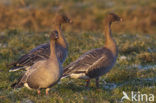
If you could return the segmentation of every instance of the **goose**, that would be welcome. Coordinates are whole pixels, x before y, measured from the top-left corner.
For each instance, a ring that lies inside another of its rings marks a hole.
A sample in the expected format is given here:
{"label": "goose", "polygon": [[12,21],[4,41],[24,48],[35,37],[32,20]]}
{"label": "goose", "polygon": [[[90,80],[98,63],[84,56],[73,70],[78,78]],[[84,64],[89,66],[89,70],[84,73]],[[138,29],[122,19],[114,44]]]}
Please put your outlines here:
{"label": "goose", "polygon": [[110,71],[110,70],[114,65],[116,61],[118,55],[118,51],[117,46],[115,41],[112,37],[111,30],[111,26],[112,22],[118,21],[122,21],[122,18],[121,18],[117,15],[113,13],[110,13],[106,16],[105,21],[104,28],[105,40],[106,38],[105,44],[103,47],[94,49],[89,51],[85,53],[81,56],[75,61],[71,63],[64,68],[64,71],[62,79],[67,77],[71,78],[80,79],[85,79],[86,81],[86,86],[87,88],[90,82],[90,79],[96,78],[96,86],[99,87],[99,77],[105,74]]}
{"label": "goose", "polygon": [[[48,43],[44,43],[46,44],[42,44],[33,49],[28,53],[22,56],[15,62],[8,65],[6,65],[12,68],[8,71],[11,72],[12,72],[24,69],[28,70],[30,67],[31,66],[35,63],[41,60],[48,59],[50,55],[50,44]],[[72,22],[67,16],[63,15],[57,15],[55,19],[55,24],[54,22],[55,27],[54,25],[56,31],[58,31],[59,38],[56,42],[55,44],[56,48],[56,54],[61,64],[64,62],[68,54],[68,46],[61,29],[61,25],[65,23],[72,23]]]}
{"label": "goose", "polygon": [[49,91],[51,86],[55,85],[60,79],[63,73],[63,69],[61,64],[58,59],[56,55],[56,51],[55,48],[56,50],[55,44],[58,39],[59,36],[57,31],[53,31],[50,36],[50,54],[49,59],[43,60],[41,60],[35,63],[30,67],[32,69],[27,70],[20,80],[16,83],[15,83],[11,86],[14,88],[19,88],[23,86],[23,85],[29,89],[36,89],[38,94],[40,94],[40,89],[45,88],[46,90],[46,95],[48,95],[48,91]]}

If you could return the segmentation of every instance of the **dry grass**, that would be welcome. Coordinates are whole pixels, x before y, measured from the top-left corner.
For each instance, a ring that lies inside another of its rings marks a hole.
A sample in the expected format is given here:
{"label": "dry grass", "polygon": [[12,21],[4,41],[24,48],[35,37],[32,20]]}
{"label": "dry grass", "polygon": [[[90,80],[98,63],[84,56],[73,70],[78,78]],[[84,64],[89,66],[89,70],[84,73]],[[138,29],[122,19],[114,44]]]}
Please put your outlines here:
{"label": "dry grass", "polygon": [[[72,26],[66,26],[66,31],[72,31],[70,30],[79,31],[103,31],[103,20],[106,14],[110,12],[115,12],[124,18],[124,22],[118,26],[119,24],[114,25],[113,28],[114,31],[137,33],[147,33],[152,34],[156,32],[156,20],[155,7],[156,3],[151,0],[146,1],[146,0],[141,1],[137,0],[127,1],[123,1],[121,2],[113,0],[108,2],[104,0],[100,0],[99,3],[92,0],[90,1],[83,1],[83,0],[78,2],[70,0],[66,2],[62,1],[62,2],[55,1],[55,0],[50,2],[49,0],[36,2],[26,1],[24,7],[18,0],[12,4],[6,6],[1,4],[0,7],[0,28],[1,30],[5,29],[16,28],[22,28],[23,30],[42,31],[49,31],[52,27],[53,23],[53,19],[56,13],[64,13],[68,15],[72,18],[74,22]],[[147,4],[149,5],[144,5]]]}

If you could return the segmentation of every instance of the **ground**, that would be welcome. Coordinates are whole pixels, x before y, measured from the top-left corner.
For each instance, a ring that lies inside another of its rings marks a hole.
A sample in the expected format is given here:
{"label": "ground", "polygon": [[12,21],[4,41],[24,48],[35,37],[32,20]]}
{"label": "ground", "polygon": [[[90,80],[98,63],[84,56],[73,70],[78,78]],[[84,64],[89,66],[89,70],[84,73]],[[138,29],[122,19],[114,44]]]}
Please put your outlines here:
{"label": "ground", "polygon": [[[141,94],[153,94],[156,96],[156,44],[155,39],[156,41],[156,21],[154,12],[155,8],[155,0],[150,0],[147,1],[143,0],[138,3],[138,0],[124,1],[119,2],[119,0],[112,0],[112,2],[108,2],[104,0],[98,0],[106,5],[104,7],[101,3],[97,3],[92,0],[89,3],[89,0],[84,1],[82,0],[78,2],[74,0],[70,0],[70,2],[55,2],[49,3],[49,0],[41,1],[37,3],[28,1],[23,4],[18,1],[11,4],[1,4],[0,10],[3,11],[0,15],[0,31],[1,29],[0,36],[0,103],[32,103],[30,102],[39,103],[117,103],[121,102],[121,98],[123,97],[123,91],[127,93],[130,98],[131,90]],[[61,80],[58,84],[51,88],[50,92],[48,96],[45,95],[45,91],[43,89],[41,95],[42,96],[38,96],[36,91],[31,91],[26,88],[17,89],[13,89],[9,86],[15,82],[22,73],[22,71],[11,73],[7,72],[10,70],[5,65],[16,60],[22,55],[26,53],[38,45],[49,41],[49,33],[51,30],[51,23],[48,24],[49,16],[51,17],[55,14],[53,14],[54,6],[56,10],[57,9],[61,8],[60,12],[64,12],[71,16],[71,18],[76,22],[70,25],[67,24],[63,25],[63,29],[65,37],[68,42],[69,46],[69,55],[64,64],[64,66],[77,59],[81,55],[89,50],[95,48],[99,48],[104,46],[105,38],[103,32],[103,19],[108,12],[115,12],[125,18],[124,23],[116,23],[112,24],[112,31],[113,37],[116,41],[119,49],[119,53],[117,61],[115,65],[110,72],[100,78],[100,88],[96,88],[95,84],[95,80],[92,80],[89,88],[85,88],[85,81],[83,80],[68,79],[68,78]],[[21,5],[30,6],[30,9],[33,5],[33,9],[36,16],[32,16],[29,20],[28,17],[33,11],[25,9],[23,9]],[[43,5],[47,5],[48,2],[50,6],[46,8],[43,8]],[[124,100],[123,103],[132,103],[128,100]],[[63,5],[63,7],[59,6],[58,7],[59,3]],[[13,10],[10,8],[17,7]],[[71,9],[71,12],[66,12]],[[42,8],[44,9],[38,9],[38,7]],[[45,12],[44,10],[50,10]],[[67,7],[64,5],[68,5]],[[74,7],[74,9],[70,8]],[[81,19],[85,17],[85,19]]]}

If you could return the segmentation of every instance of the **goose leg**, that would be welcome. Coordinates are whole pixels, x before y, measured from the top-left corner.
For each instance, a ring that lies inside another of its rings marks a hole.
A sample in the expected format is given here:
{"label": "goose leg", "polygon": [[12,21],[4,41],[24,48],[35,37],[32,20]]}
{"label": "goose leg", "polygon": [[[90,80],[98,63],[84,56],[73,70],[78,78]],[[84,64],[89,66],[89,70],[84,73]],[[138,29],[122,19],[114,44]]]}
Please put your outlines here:
{"label": "goose leg", "polygon": [[88,80],[90,79],[86,80],[86,87],[88,87],[90,83],[90,80]]}
{"label": "goose leg", "polygon": [[49,92],[50,88],[47,88],[46,91],[46,95],[49,95]]}
{"label": "goose leg", "polygon": [[39,89],[37,91],[38,95],[41,95],[41,93]]}
{"label": "goose leg", "polygon": [[97,77],[96,80],[96,87],[99,88],[99,77]]}

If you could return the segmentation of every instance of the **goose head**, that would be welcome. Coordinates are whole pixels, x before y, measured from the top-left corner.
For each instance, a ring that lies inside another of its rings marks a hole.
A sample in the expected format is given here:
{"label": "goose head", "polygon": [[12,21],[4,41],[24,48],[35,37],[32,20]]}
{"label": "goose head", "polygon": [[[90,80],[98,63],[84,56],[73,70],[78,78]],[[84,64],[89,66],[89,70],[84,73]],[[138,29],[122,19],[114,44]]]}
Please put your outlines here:
{"label": "goose head", "polygon": [[106,21],[110,23],[118,21],[120,21],[120,22],[124,20],[116,14],[114,13],[109,13],[106,18]]}
{"label": "goose head", "polygon": [[68,23],[72,23],[72,20],[70,19],[65,15],[57,15],[55,21],[55,23],[60,25],[63,24]]}

